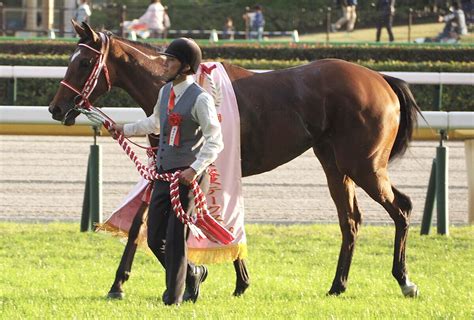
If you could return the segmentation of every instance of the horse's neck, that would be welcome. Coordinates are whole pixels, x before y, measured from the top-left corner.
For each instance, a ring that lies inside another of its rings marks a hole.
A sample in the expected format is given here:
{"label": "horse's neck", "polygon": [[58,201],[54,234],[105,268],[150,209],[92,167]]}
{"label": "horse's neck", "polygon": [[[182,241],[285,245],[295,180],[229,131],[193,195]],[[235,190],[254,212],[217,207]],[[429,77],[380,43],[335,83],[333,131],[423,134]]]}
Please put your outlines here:
{"label": "horse's neck", "polygon": [[229,64],[224,62],[222,63],[231,82],[241,79],[249,77],[256,73],[253,72],[235,65]]}
{"label": "horse's neck", "polygon": [[137,102],[147,115],[151,115],[158,95],[159,90],[163,84],[160,78],[160,73],[151,56],[148,58],[144,53],[140,54],[141,50],[137,47],[137,51],[129,48],[130,44],[127,43],[119,39],[119,43],[115,42],[115,45],[120,45],[122,54],[114,55],[112,54],[109,58],[115,65],[116,78],[113,85],[123,89]]}

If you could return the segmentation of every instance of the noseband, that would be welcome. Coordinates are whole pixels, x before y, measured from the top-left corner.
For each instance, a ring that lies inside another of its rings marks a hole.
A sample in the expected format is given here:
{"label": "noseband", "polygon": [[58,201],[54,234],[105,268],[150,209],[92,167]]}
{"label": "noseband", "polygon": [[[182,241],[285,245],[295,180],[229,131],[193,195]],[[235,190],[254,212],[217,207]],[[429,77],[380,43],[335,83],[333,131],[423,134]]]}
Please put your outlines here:
{"label": "noseband", "polygon": [[98,79],[103,69],[104,74],[107,84],[108,91],[112,90],[111,89],[111,83],[108,70],[107,68],[106,61],[110,45],[110,39],[105,33],[99,32],[101,39],[102,46],[100,51],[95,49],[88,45],[83,43],[78,44],[78,46],[84,47],[95,52],[98,56],[95,64],[93,69],[90,74],[83,86],[82,90],[79,90],[64,80],[63,79],[60,83],[74,92],[78,94],[75,98],[74,101],[76,107],[83,107],[87,108],[90,106],[89,97],[97,85]]}

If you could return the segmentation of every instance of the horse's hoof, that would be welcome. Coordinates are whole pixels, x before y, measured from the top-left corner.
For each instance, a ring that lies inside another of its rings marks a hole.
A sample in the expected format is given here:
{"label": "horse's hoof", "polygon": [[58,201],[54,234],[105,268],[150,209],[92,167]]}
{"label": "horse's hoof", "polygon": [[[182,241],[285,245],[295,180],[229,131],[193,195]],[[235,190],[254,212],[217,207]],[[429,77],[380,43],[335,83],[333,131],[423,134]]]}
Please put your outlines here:
{"label": "horse's hoof", "polygon": [[249,286],[249,284],[247,283],[244,284],[236,287],[233,293],[233,296],[237,297],[243,295],[246,290]]}
{"label": "horse's hoof", "polygon": [[338,296],[346,291],[346,288],[342,286],[335,286],[333,285],[330,290],[326,293],[326,296]]}
{"label": "horse's hoof", "polygon": [[340,294],[344,292],[334,291],[328,291],[326,294],[326,296],[331,296],[336,297],[340,295]]}
{"label": "horse's hoof", "polygon": [[125,296],[125,293],[123,292],[109,292],[107,296],[108,299],[122,300]]}
{"label": "horse's hoof", "polygon": [[402,292],[405,297],[414,298],[418,297],[419,293],[417,285],[409,282],[408,284],[401,286],[401,288]]}

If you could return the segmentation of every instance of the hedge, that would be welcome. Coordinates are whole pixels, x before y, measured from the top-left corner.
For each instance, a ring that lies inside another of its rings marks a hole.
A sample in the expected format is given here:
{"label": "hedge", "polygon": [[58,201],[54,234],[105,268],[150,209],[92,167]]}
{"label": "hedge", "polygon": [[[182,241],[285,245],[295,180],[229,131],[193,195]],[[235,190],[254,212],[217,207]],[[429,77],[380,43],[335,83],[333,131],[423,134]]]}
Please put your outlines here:
{"label": "hedge", "polygon": [[[356,60],[352,62],[361,64],[369,68],[380,71],[413,71],[436,72],[474,72],[474,60],[466,62],[452,61],[446,61],[411,62],[392,60],[379,61],[373,60]],[[67,66],[69,61],[69,55],[65,55],[47,54],[43,55],[21,54],[4,54],[0,53],[0,65],[48,66]],[[231,59],[217,58],[215,59],[205,59],[209,61],[226,61],[248,69],[280,69],[292,67],[307,63],[311,60],[289,59],[290,60],[247,59]]]}
{"label": "hedge", "polygon": [[310,45],[304,46],[300,45],[288,46],[282,46],[276,45],[274,46],[208,46],[204,47],[203,53],[206,58],[211,59],[224,57],[228,59],[246,59],[291,60],[314,60],[328,58],[338,58],[349,61],[365,61],[369,60],[382,61],[388,61],[392,60],[416,62],[431,61],[450,61],[469,62],[474,60],[474,49],[470,48],[434,47],[428,47],[422,48],[407,46],[369,46],[341,45],[337,46],[331,45]]}
{"label": "hedge", "polygon": [[[474,61],[474,46],[444,46],[434,45],[424,46],[402,45],[373,45],[367,44],[363,45],[349,44],[345,45],[304,43],[300,44],[276,44],[262,44],[243,42],[218,45],[208,44],[201,44],[203,56],[209,59],[225,58],[230,59],[302,60],[313,60],[327,58],[338,58],[350,61],[366,60],[385,61],[393,60],[414,62],[433,61],[450,61],[467,62]],[[77,43],[58,41],[17,41],[0,41],[0,52],[5,54],[70,55],[75,49]],[[159,48],[163,43],[153,43]]]}
{"label": "hedge", "polygon": [[[357,63],[378,71],[412,71],[435,72],[474,72],[474,62],[426,62],[412,63],[396,61],[388,61],[380,62],[372,61],[356,61]],[[17,105],[48,105],[52,99],[59,85],[59,79],[17,79],[17,90]],[[471,86],[443,86],[443,110],[474,111],[474,91]],[[63,55],[49,55],[45,56],[0,54],[0,65],[34,65],[67,66],[69,56]],[[234,64],[250,69],[281,69],[307,63],[307,61],[297,60],[282,61],[278,60],[254,60],[225,60]],[[94,105],[112,107],[139,107],[122,89],[114,88],[112,92],[100,98]],[[419,104],[423,110],[437,110],[433,100],[437,93],[435,86],[427,85],[413,85],[412,89]],[[7,86],[10,79],[0,79],[0,100],[0,104],[7,105]]]}

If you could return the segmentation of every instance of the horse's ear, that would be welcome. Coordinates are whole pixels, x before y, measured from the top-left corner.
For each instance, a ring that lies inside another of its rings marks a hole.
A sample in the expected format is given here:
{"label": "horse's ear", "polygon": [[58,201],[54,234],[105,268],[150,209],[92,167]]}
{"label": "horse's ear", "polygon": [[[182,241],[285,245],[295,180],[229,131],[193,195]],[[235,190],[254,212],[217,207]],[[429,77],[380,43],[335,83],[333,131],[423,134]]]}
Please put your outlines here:
{"label": "horse's ear", "polygon": [[86,34],[89,38],[93,40],[93,42],[98,42],[100,39],[97,33],[93,30],[91,28],[87,23],[83,22],[82,25]]}
{"label": "horse's ear", "polygon": [[82,27],[73,19],[71,19],[71,22],[76,32],[80,37],[82,39],[86,38],[87,36],[87,35],[83,27]]}

